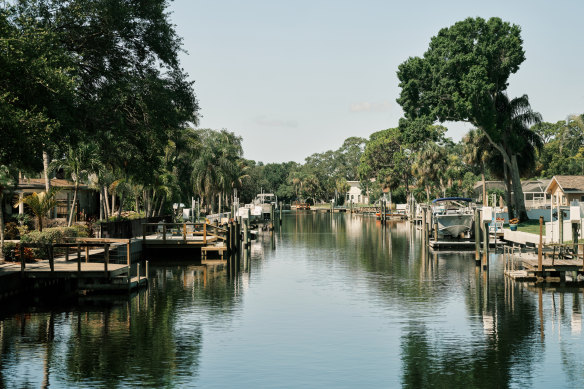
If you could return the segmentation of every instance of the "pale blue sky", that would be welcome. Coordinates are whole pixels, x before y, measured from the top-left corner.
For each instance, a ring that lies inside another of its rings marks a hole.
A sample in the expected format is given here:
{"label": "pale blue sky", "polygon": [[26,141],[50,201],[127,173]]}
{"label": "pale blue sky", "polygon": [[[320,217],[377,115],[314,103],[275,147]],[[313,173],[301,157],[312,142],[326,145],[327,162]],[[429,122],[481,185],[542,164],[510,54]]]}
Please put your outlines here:
{"label": "pale blue sky", "polygon": [[[338,148],[348,136],[368,137],[372,132],[396,126],[403,112],[395,100],[400,95],[396,73],[398,65],[410,56],[421,56],[427,48],[429,41],[439,30],[467,17],[498,17],[521,26],[526,58],[519,71],[510,79],[509,95],[513,97],[528,93],[533,109],[542,113],[544,121],[564,120],[568,114],[584,113],[584,22],[584,2],[578,0],[534,1],[381,1],[371,0],[351,1],[337,0],[333,1],[175,0],[171,5],[172,19],[188,53],[182,56],[182,65],[195,83],[195,90],[201,106],[200,128],[226,129],[243,136],[244,157],[265,162],[302,161],[310,154]],[[448,124],[450,137],[458,141],[470,126],[460,124]]]}

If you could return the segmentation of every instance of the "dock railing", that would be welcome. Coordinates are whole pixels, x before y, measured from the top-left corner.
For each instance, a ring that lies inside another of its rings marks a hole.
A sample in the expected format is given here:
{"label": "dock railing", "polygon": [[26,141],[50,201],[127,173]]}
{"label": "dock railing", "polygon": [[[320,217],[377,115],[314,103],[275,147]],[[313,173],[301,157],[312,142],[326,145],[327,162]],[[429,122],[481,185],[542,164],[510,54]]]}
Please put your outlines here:
{"label": "dock railing", "polygon": [[142,235],[143,241],[150,240],[160,240],[164,243],[177,243],[182,241],[184,243],[199,243],[206,244],[218,241],[225,242],[228,238],[228,229],[222,227],[214,224],[206,223],[161,223],[142,223],[143,233]]}
{"label": "dock railing", "polygon": [[[584,244],[580,243],[576,244],[567,243],[567,244],[550,243],[548,244],[543,244],[542,255],[544,259],[551,260],[551,266],[555,265],[556,261],[563,260],[578,262],[581,269],[584,273]],[[511,246],[504,246],[504,255],[505,271],[511,271],[520,270],[523,266],[522,261],[523,257],[521,247],[517,245]]]}
{"label": "dock railing", "polygon": [[[76,261],[78,274],[82,271],[82,263],[98,263],[103,262],[105,278],[109,274],[108,270],[110,263],[112,248],[115,247],[116,251],[125,250],[125,264],[128,268],[127,275],[129,281],[132,277],[131,252],[131,239],[93,238],[69,238],[66,242],[60,243],[22,243],[18,245],[18,250],[21,267],[21,275],[26,271],[27,256],[24,251],[28,248],[44,248],[47,252],[50,272],[55,272],[55,253],[62,255],[64,254],[64,263],[70,263],[72,254]],[[136,276],[140,277],[139,263]]]}

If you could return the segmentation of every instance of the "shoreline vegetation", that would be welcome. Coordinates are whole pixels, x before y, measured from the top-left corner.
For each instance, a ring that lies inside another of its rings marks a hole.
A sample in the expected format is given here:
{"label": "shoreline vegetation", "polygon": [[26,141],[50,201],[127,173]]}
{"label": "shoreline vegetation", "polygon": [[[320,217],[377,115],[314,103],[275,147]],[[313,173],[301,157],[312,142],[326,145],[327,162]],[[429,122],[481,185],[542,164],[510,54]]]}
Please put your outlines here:
{"label": "shoreline vegetation", "polygon": [[[471,196],[476,181],[496,179],[505,181],[506,191],[494,191],[509,208],[509,217],[527,221],[519,178],[548,177],[559,174],[581,174],[584,161],[584,115],[572,115],[566,121],[546,122],[531,109],[527,95],[513,98],[507,95],[508,80],[526,59],[519,26],[497,19],[468,18],[442,30],[430,38],[429,49],[420,57],[409,57],[396,69],[401,90],[397,100],[405,112],[397,127],[374,132],[368,137],[348,137],[339,148],[308,156],[302,164],[291,162],[265,164],[243,158],[242,138],[229,130],[198,129],[200,113],[193,82],[180,64],[181,39],[169,19],[165,0],[151,0],[146,7],[142,2],[22,0],[3,4],[0,10],[0,102],[2,146],[0,150],[0,201],[3,210],[12,203],[22,178],[43,177],[46,190],[39,195],[38,211],[33,210],[32,199],[25,197],[27,211],[35,213],[39,230],[51,204],[51,177],[65,178],[73,183],[72,203],[78,200],[80,186],[92,189],[99,197],[99,214],[88,215],[102,220],[123,219],[130,211],[147,217],[173,214],[173,204],[199,200],[204,213],[228,209],[234,201],[249,202],[260,192],[276,194],[280,200],[343,205],[350,181],[359,181],[362,192],[373,202],[383,196],[390,196],[394,203],[405,203],[411,195],[418,203],[445,196]],[[447,137],[443,121],[465,121],[475,126],[459,143]],[[71,206],[65,225],[71,226],[76,216]],[[0,231],[4,242],[4,212],[0,212]],[[22,220],[14,218],[6,222],[22,225]]]}

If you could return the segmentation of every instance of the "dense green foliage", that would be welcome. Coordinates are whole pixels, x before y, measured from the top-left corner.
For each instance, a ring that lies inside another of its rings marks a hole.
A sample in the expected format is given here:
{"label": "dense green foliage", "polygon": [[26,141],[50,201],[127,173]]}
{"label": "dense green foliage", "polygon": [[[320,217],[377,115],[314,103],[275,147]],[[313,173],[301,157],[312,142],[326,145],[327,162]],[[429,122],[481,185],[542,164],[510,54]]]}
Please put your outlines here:
{"label": "dense green foliage", "polygon": [[[401,91],[398,101],[406,113],[397,127],[374,132],[369,138],[348,137],[339,148],[308,156],[302,164],[291,162],[265,164],[243,158],[242,138],[227,130],[197,129],[199,108],[191,82],[177,60],[182,44],[168,18],[166,0],[21,0],[5,4],[0,10],[0,154],[1,173],[0,188],[13,187],[18,172],[33,177],[45,169],[47,178],[60,173],[75,183],[74,201],[80,185],[88,185],[101,194],[100,218],[122,217],[122,210],[132,210],[147,217],[171,213],[173,204],[199,200],[208,212],[227,209],[235,199],[248,204],[260,192],[276,194],[282,201],[327,202],[333,199],[343,205],[350,181],[359,181],[362,192],[374,201],[387,194],[396,202],[405,202],[413,196],[417,201],[428,201],[435,196],[470,195],[478,179],[502,179],[507,186],[506,203],[512,203],[509,193],[514,192],[518,215],[524,216],[520,177],[584,173],[584,115],[571,117],[567,122],[544,123],[539,114],[531,110],[527,96],[509,98],[506,94],[509,79],[525,59],[519,27],[498,19],[469,18],[437,32],[423,56],[406,59],[398,68]],[[457,144],[445,136],[447,129],[435,122],[464,121],[476,126]],[[39,227],[47,210],[38,210]],[[68,224],[74,219],[72,206]]]}
{"label": "dense green foliage", "polygon": [[540,144],[537,134],[529,132],[529,126],[540,121],[540,116],[531,110],[526,96],[510,100],[506,94],[509,77],[518,70],[525,58],[519,27],[495,18],[487,20],[480,18],[469,18],[441,31],[431,39],[428,49],[422,57],[410,58],[398,67],[398,76],[402,90],[397,100],[404,110],[407,119],[435,121],[463,121],[471,123],[484,133],[491,144],[503,157],[504,175],[511,177],[515,196],[515,205],[522,221],[527,218],[521,186],[519,169],[517,161],[518,157],[529,158]]}

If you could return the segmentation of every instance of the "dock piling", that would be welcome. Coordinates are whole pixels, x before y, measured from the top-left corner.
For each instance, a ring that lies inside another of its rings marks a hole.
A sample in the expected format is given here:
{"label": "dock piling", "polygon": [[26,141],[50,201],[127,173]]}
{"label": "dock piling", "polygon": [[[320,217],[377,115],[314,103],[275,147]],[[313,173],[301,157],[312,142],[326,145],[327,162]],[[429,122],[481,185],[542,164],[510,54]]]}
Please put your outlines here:
{"label": "dock piling", "polygon": [[78,243],[77,248],[77,263],[78,271],[80,274],[81,270],[81,247]]}
{"label": "dock piling", "polygon": [[109,250],[110,246],[107,242],[104,246],[104,270],[105,276],[107,279],[109,274],[108,270],[108,266],[110,257],[110,253]]}
{"label": "dock piling", "polygon": [[483,270],[487,270],[488,269],[488,265],[489,243],[489,236],[488,221],[486,221],[481,223],[481,225],[483,232],[483,262],[482,266]]}
{"label": "dock piling", "polygon": [[543,252],[542,254],[543,248],[543,216],[540,216],[539,221],[540,229],[539,236],[538,257],[538,272],[542,272],[543,268],[542,259]]}
{"label": "dock piling", "polygon": [[475,265],[480,266],[481,259],[480,250],[480,246],[481,234],[480,227],[481,213],[479,209],[475,209],[474,216],[474,226],[475,248]]}

